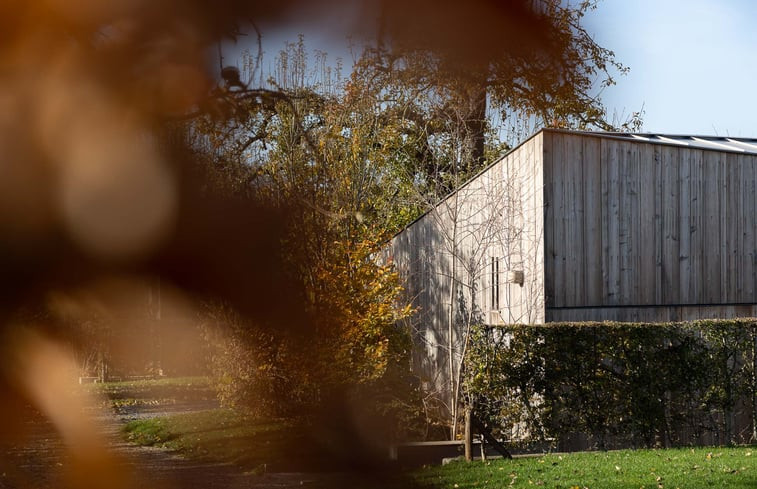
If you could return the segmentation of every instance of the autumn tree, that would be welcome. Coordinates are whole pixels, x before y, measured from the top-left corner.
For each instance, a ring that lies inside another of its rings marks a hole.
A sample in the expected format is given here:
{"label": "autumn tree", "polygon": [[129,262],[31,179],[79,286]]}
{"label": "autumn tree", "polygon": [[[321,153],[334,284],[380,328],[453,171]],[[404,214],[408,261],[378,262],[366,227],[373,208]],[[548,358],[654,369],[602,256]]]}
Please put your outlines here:
{"label": "autumn tree", "polygon": [[[327,147],[329,133],[335,135],[333,156],[342,155],[341,161],[379,161],[370,147],[389,155],[397,148],[402,162],[412,168],[417,142],[406,134],[405,119],[388,127],[376,114],[364,118],[365,133],[324,129],[319,110],[304,110],[330,100],[311,90],[252,87],[235,82],[230,70],[219,87],[208,56],[222,37],[236,35],[240,25],[285,19],[293,9],[312,3],[300,1],[261,2],[232,0],[216,2],[132,2],[109,4],[93,2],[18,2],[1,4],[0,83],[3,88],[2,144],[7,168],[0,180],[0,233],[3,237],[1,260],[5,276],[0,315],[2,332],[12,339],[15,327],[8,319],[23,302],[39,303],[50,289],[68,289],[116,275],[157,276],[192,296],[229,301],[253,323],[274,320],[293,339],[303,331],[295,289],[284,280],[277,254],[282,221],[291,222],[284,245],[291,245],[289,273],[302,275],[311,307],[320,307],[331,276],[341,278],[343,271],[358,282],[342,290],[366,289],[385,302],[394,292],[391,276],[371,261],[369,251],[377,241],[366,218],[395,208],[379,201],[366,207],[360,172],[337,174],[338,160],[320,156],[321,141]],[[532,34],[524,44],[547,33],[525,1],[473,0],[467,3],[382,0],[387,20],[411,19],[425,36],[423,42],[404,39],[404,45],[443,55],[450,50],[446,39],[455,37],[455,51],[474,55],[487,46],[516,46],[508,40],[492,43],[512,17]],[[346,340],[333,346],[372,344],[376,368],[356,368],[357,378],[370,379],[382,371],[382,354],[401,350],[402,341],[390,341],[395,331],[382,320],[385,314],[374,298],[364,303],[338,299],[328,307],[351,319],[320,324]],[[189,143],[167,149],[159,146],[157,131],[168,119],[209,119],[213,133],[193,125]],[[109,472],[98,446],[90,443],[89,423],[79,423],[71,439],[74,459],[91,463],[81,474]],[[77,403],[45,403],[45,397],[33,399],[51,420],[72,419],[65,412]],[[0,388],[9,406],[26,405],[13,384],[28,382],[22,378],[2,378]],[[241,198],[265,193],[265,189],[293,210],[291,214]],[[438,19],[449,28],[460,15],[479,20],[478,29],[451,36],[452,29],[436,27]],[[14,358],[23,358],[25,346],[6,342],[3,371],[17,372]],[[54,388],[56,380],[49,355],[28,356]],[[191,168],[209,162],[222,173],[203,179],[184,178]],[[322,186],[347,174],[351,192],[328,191]],[[430,138],[430,146],[464,161],[444,138]],[[365,342],[348,334],[354,324],[373,327]],[[378,128],[395,127],[389,146],[370,128],[373,120]],[[83,486],[111,487],[121,482],[80,477]],[[18,417],[5,415],[3,428],[16,428]],[[379,181],[382,188],[397,172],[384,170]],[[329,245],[347,235],[349,248]],[[359,152],[346,153],[353,133]],[[427,185],[421,173],[404,181]],[[345,5],[338,1],[321,4],[337,11]],[[289,175],[307,177],[300,195],[297,180]],[[234,190],[228,193],[205,191],[214,186]],[[254,162],[247,153],[255,146],[260,151]],[[363,281],[363,264],[375,279]],[[372,17],[363,14],[360,25],[370,24]],[[321,283],[318,265],[328,268]],[[330,264],[332,253],[343,261]]]}
{"label": "autumn tree", "polygon": [[[187,128],[195,149],[206,155],[207,181],[219,191],[262,200],[286,211],[285,233],[281,249],[287,273],[301,284],[302,298],[309,324],[294,335],[285,334],[291,328],[281,328],[272,336],[222,309],[211,316],[232,319],[224,350],[232,354],[219,356],[226,400],[268,414],[288,414],[315,409],[321,400],[337,396],[362,414],[373,413],[360,419],[375,418],[377,408],[389,424],[400,414],[412,417],[413,386],[409,379],[410,336],[397,322],[410,313],[409,306],[401,304],[399,278],[389,265],[377,262],[378,253],[387,236],[381,224],[395,211],[387,194],[391,177],[386,171],[395,146],[402,143],[396,128],[381,122],[374,108],[365,108],[366,100],[355,97],[329,75],[321,77],[325,70],[322,54],[310,65],[302,38],[280,52],[268,88],[238,102],[232,119],[207,115]],[[397,426],[375,433],[397,433],[404,428]],[[253,393],[268,393],[269,401],[262,402]]]}
{"label": "autumn tree", "polygon": [[[385,117],[402,119],[407,137],[415,141],[417,150],[413,163],[407,168],[434,198],[440,198],[483,167],[486,161],[519,140],[501,140],[525,124],[531,132],[543,127],[613,130],[620,128],[609,122],[600,96],[603,89],[614,84],[616,76],[626,73],[628,69],[616,60],[612,51],[597,44],[581,24],[583,16],[598,5],[596,1],[583,1],[576,5],[558,0],[540,0],[535,2],[506,2],[499,6],[492,2],[475,2],[468,11],[460,10],[418,25],[387,13],[377,47],[367,51],[358,64],[354,78],[359,80],[365,93],[381,99]],[[639,127],[640,115],[636,113],[618,125],[625,129]],[[408,5],[411,11],[407,18],[412,20],[414,9],[435,8],[421,2]],[[452,39],[440,49],[437,40],[443,33]],[[509,8],[507,21],[502,21],[502,10]],[[520,139],[530,134],[520,134]]]}
{"label": "autumn tree", "polygon": [[[252,55],[241,63],[249,69],[231,83],[193,131],[198,145],[210,149],[219,168],[223,168],[239,189],[253,190],[267,199],[285,205],[293,219],[287,250],[294,270],[302,278],[314,318],[342,318],[328,324],[341,324],[342,345],[354,352],[355,326],[371,313],[344,302],[340,293],[353,289],[328,285],[336,275],[347,281],[359,275],[353,253],[364,248],[374,249],[386,234],[399,229],[480,170],[488,159],[516,141],[500,139],[516,126],[612,129],[597,93],[626,71],[609,50],[597,45],[581,25],[581,19],[596,3],[564,4],[556,0],[542,0],[530,6],[523,2],[508,2],[508,17],[499,12],[495,22],[507,17],[513,32],[484,33],[485,44],[470,32],[473,20],[484,21],[484,31],[496,30],[484,20],[490,2],[477,2],[461,17],[461,9],[443,9],[439,22],[451,22],[472,37],[461,36],[459,44],[440,45],[433,22],[410,30],[391,8],[385,11],[383,28],[377,45],[365,50],[347,80],[330,72],[323,54],[316,55],[315,68],[309,67],[303,41],[291,44],[278,57],[274,72],[264,87],[248,89],[246,81],[260,79],[259,64]],[[459,247],[459,209],[466,203],[454,200],[448,250],[453,259],[448,301],[452,305],[467,281],[457,273],[465,258]],[[451,392],[459,392],[462,347],[449,344]],[[449,332],[459,328],[456,311],[450,306]],[[348,372],[364,372],[347,361]],[[347,266],[351,274],[343,275],[340,266]],[[425,2],[414,2],[408,8],[417,8]],[[457,409],[453,408],[453,427],[457,420]],[[638,124],[638,118],[630,119],[627,126]],[[350,309],[353,319],[341,313]],[[327,331],[316,325],[319,335]],[[444,16],[458,14],[454,21]]]}
{"label": "autumn tree", "polygon": [[[506,149],[542,127],[609,130],[639,128],[639,113],[616,125],[609,122],[599,95],[628,69],[616,60],[612,51],[597,44],[581,24],[584,15],[596,7],[596,2],[565,3],[558,0],[542,0],[534,2],[475,2],[466,10],[446,11],[421,25],[407,20],[422,17],[423,9],[435,7],[424,2],[410,4],[405,18],[397,18],[387,6],[377,46],[364,52],[354,71],[348,88],[362,98],[372,100],[381,120],[392,121],[406,143],[391,162],[399,181],[408,185],[411,208],[428,210],[444,238],[442,251],[450,257],[449,272],[440,271],[439,281],[445,283],[446,297],[438,299],[448,305],[446,329],[449,385],[442,397],[449,406],[453,438],[457,433],[461,371],[467,343],[467,333],[458,342],[456,331],[468,332],[477,318],[461,312],[458,297],[470,289],[483,272],[472,265],[494,250],[481,249],[473,259],[460,245],[468,233],[486,234],[489,227],[505,237],[525,230],[506,227],[519,220],[508,214],[498,223],[482,223],[473,231],[461,211],[470,203],[463,193],[457,193],[438,205],[439,200],[462,185]],[[440,48],[440,37],[451,39]],[[503,240],[496,249],[509,248]],[[518,212],[517,207],[508,206],[508,212]],[[507,19],[500,14],[507,7]],[[493,197],[497,203],[505,196]]]}

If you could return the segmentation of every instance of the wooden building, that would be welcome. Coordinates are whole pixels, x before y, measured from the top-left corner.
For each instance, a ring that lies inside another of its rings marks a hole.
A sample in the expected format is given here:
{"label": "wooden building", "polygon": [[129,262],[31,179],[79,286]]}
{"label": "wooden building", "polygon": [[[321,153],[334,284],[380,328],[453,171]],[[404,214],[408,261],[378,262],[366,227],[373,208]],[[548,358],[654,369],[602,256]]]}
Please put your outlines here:
{"label": "wooden building", "polygon": [[406,292],[419,310],[412,319],[416,343],[415,367],[429,386],[448,399],[454,389],[467,328],[474,324],[529,323],[614,320],[647,322],[720,317],[757,316],[757,202],[757,139],[542,130],[505,155],[394,237],[387,251],[405,281]]}

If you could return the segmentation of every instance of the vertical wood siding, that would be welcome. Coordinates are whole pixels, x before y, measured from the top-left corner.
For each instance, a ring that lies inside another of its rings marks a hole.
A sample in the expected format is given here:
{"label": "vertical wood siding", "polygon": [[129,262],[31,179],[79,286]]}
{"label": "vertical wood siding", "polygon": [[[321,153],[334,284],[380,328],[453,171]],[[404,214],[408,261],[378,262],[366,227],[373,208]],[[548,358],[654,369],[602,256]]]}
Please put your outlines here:
{"label": "vertical wood siding", "polygon": [[[472,323],[533,323],[588,320],[661,321],[757,315],[757,156],[575,133],[542,130],[464,186],[394,238],[385,253],[397,266],[417,313],[410,320],[415,340],[414,369],[443,403],[451,400],[449,363],[459,366],[466,327]],[[524,272],[523,286],[506,282],[507,273],[516,270]]]}
{"label": "vertical wood siding", "polygon": [[757,231],[757,217],[755,213],[755,180],[757,156],[558,132],[546,132],[544,165],[546,210],[545,216],[547,308],[615,306],[747,304],[755,302],[755,250]]}
{"label": "vertical wood siding", "polygon": [[[406,296],[411,299],[417,311],[410,320],[415,344],[414,369],[421,377],[427,389],[444,402],[450,400],[449,354],[453,355],[455,365],[459,365],[466,327],[470,324],[493,323],[542,323],[545,319],[544,285],[543,180],[541,159],[543,152],[542,132],[530,139],[462,187],[406,229],[393,238],[385,254],[395,265],[403,280]],[[508,271],[523,271],[524,285],[506,283]],[[492,290],[498,280],[499,304],[491,304]],[[491,276],[492,258],[498,261],[499,277]],[[451,306],[454,325],[450,339],[449,321]],[[451,305],[450,298],[454,279],[456,292]]]}
{"label": "vertical wood siding", "polygon": [[574,308],[547,309],[546,322],[569,322],[600,321],[641,322],[646,323],[680,321],[691,321],[699,319],[709,319],[757,317],[757,305],[749,304],[734,304],[732,305],[704,306],[694,305],[662,306],[614,307]]}

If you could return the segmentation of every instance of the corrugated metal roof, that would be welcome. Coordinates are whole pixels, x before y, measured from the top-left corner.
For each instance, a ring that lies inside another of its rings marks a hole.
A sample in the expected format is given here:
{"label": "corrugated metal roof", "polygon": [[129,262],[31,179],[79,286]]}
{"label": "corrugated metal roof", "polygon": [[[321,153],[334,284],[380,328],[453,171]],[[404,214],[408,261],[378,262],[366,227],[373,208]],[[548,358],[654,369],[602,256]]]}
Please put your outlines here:
{"label": "corrugated metal roof", "polygon": [[595,134],[610,137],[664,144],[669,144],[692,148],[728,151],[747,154],[757,154],[757,138],[724,137],[716,136],[669,135],[668,134],[638,133],[598,132],[591,132],[587,134]]}

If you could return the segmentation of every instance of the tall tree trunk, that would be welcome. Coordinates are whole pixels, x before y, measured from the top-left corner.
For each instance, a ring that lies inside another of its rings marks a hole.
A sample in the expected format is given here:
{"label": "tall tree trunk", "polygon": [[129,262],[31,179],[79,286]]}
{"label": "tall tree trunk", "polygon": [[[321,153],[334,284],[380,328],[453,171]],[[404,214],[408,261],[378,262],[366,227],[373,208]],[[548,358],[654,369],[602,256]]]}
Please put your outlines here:
{"label": "tall tree trunk", "polygon": [[486,158],[484,154],[484,144],[486,141],[486,85],[482,83],[473,91],[471,103],[471,116],[468,125],[468,129],[471,141],[471,161],[473,171],[477,171],[483,168]]}
{"label": "tall tree trunk", "polygon": [[470,158],[468,162],[470,173],[474,173],[482,169],[485,163],[485,141],[487,101],[486,86],[484,82],[478,83],[471,87],[467,94],[467,102],[468,108],[464,124],[467,157]]}
{"label": "tall tree trunk", "polygon": [[[485,159],[486,99],[486,85],[482,83],[472,83],[464,85],[460,92],[460,105],[459,109],[461,127],[460,128],[461,159],[457,163],[455,185],[453,191],[472,175],[483,167]],[[449,349],[449,372],[451,379],[450,383],[452,398],[452,426],[451,435],[452,439],[456,438],[459,412],[459,402],[462,366],[464,360],[465,348],[470,330],[470,319],[464,334],[464,345],[457,372],[455,368],[455,346],[453,341],[455,325],[455,305],[457,290],[457,234],[459,205],[457,192],[454,198],[453,230],[452,235],[452,284],[450,288],[450,305],[448,321]]]}
{"label": "tall tree trunk", "polygon": [[471,407],[467,405],[465,409],[464,442],[464,453],[466,461],[470,461],[473,459],[472,450],[472,440],[471,417]]}
{"label": "tall tree trunk", "polygon": [[455,439],[457,432],[457,411],[458,403],[456,398],[457,388],[456,390],[455,360],[455,344],[454,340],[455,324],[455,306],[457,287],[457,239],[458,217],[458,193],[454,194],[454,207],[452,216],[451,251],[451,267],[449,297],[448,328],[448,360],[451,403],[451,413],[452,419],[451,436],[451,440]]}

